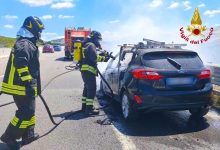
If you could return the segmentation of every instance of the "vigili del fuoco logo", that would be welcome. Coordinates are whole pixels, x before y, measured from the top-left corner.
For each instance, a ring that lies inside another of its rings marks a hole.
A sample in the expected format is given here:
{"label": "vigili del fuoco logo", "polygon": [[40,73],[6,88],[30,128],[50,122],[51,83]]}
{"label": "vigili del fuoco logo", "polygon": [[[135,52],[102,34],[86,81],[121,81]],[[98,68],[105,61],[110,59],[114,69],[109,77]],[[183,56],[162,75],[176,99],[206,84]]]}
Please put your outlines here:
{"label": "vigili del fuoco logo", "polygon": [[207,27],[202,25],[202,20],[200,16],[199,10],[200,9],[196,8],[192,19],[191,21],[191,25],[190,25],[186,28],[187,32],[187,33],[185,32],[184,27],[181,27],[180,30],[180,34],[181,38],[185,40],[185,41],[190,43],[191,44],[202,44],[206,42],[210,39],[213,34],[214,28],[212,27],[209,29],[205,28]]}

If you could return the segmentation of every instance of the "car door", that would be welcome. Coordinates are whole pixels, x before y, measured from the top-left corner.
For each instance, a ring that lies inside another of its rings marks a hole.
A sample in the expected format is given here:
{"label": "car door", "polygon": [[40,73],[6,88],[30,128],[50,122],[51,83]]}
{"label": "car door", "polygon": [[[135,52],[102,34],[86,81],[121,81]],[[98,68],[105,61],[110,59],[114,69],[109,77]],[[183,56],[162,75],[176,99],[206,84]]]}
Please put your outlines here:
{"label": "car door", "polygon": [[120,56],[125,58],[120,59],[120,61],[117,66],[117,68],[115,68],[112,75],[113,77],[113,85],[112,83],[113,87],[112,89],[114,93],[114,94],[118,95],[119,93],[120,85],[120,81],[122,80],[121,78],[123,77],[124,73],[125,72],[127,68],[129,63],[130,63],[132,59],[133,53],[129,52],[127,52],[123,55]]}
{"label": "car door", "polygon": [[[114,82],[113,73],[114,73],[117,66],[118,65],[119,57],[118,55],[114,56],[117,58],[115,60],[111,60],[109,64],[106,69],[105,74],[104,72],[104,77],[108,83],[111,89],[113,90],[114,84],[113,86]],[[104,84],[105,91],[109,92],[110,93],[111,93],[110,89]]]}
{"label": "car door", "polygon": [[111,79],[111,88],[114,94],[116,94],[114,89],[116,81],[115,83],[115,81],[116,77],[115,79],[115,75],[114,75],[118,68],[119,59],[119,55],[116,55],[115,61],[114,59],[112,63],[112,64],[109,70],[109,76]]}

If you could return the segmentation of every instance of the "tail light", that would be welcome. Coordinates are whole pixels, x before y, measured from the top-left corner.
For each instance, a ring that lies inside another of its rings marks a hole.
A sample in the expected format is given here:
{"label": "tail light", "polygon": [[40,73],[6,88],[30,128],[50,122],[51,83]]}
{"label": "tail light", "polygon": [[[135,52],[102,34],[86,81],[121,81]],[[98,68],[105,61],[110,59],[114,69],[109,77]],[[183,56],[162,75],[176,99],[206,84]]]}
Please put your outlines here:
{"label": "tail light", "polygon": [[212,78],[211,77],[211,71],[208,69],[203,69],[199,75],[196,76],[200,79]]}
{"label": "tail light", "polygon": [[142,103],[142,101],[140,97],[141,96],[135,95],[134,94],[134,98],[137,103],[140,104]]}
{"label": "tail light", "polygon": [[155,80],[159,80],[163,77],[158,73],[157,72],[150,70],[140,69],[136,69],[132,71],[132,74],[134,78],[138,79],[142,79]]}

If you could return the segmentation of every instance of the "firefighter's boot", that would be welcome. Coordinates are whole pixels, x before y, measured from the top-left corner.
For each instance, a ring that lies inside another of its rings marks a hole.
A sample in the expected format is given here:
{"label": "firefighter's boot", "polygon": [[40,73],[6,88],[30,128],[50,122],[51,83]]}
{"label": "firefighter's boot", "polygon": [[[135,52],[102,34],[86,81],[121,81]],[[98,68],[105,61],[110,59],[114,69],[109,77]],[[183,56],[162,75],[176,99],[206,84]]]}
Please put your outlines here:
{"label": "firefighter's boot", "polygon": [[19,150],[21,146],[18,142],[10,137],[6,134],[5,133],[1,136],[0,140],[1,138],[1,141],[5,143],[6,145],[7,143],[8,148],[11,150]]}
{"label": "firefighter's boot", "polygon": [[82,106],[81,111],[84,112],[85,112],[86,108],[86,104],[82,104]]}
{"label": "firefighter's boot", "polygon": [[85,112],[86,108],[86,98],[83,97],[82,100],[82,104],[81,111],[84,112]]}
{"label": "firefighter's boot", "polygon": [[93,105],[87,105],[86,108],[85,113],[90,116],[91,115],[98,115],[99,114],[99,110],[94,108]]}
{"label": "firefighter's boot", "polygon": [[0,138],[2,142],[6,143],[10,150],[19,150],[21,146],[16,140],[17,139],[19,139],[23,133],[23,130],[21,129],[16,128],[10,124],[9,125],[6,130],[5,132]]}
{"label": "firefighter's boot", "polygon": [[38,139],[39,138],[39,134],[34,132],[34,126],[32,126],[28,128],[25,132],[22,137],[22,145],[26,145]]}

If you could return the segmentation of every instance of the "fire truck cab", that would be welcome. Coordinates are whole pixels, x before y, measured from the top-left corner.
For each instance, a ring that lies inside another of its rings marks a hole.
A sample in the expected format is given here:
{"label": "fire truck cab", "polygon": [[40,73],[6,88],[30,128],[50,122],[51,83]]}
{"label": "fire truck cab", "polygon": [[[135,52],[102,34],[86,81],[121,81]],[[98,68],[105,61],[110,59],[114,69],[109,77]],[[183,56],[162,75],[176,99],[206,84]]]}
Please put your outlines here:
{"label": "fire truck cab", "polygon": [[91,29],[90,28],[78,27],[77,29],[75,28],[65,28],[65,50],[64,48],[65,52],[65,57],[68,58],[72,59],[73,58],[74,46],[73,46],[75,41],[82,41],[91,33]]}

